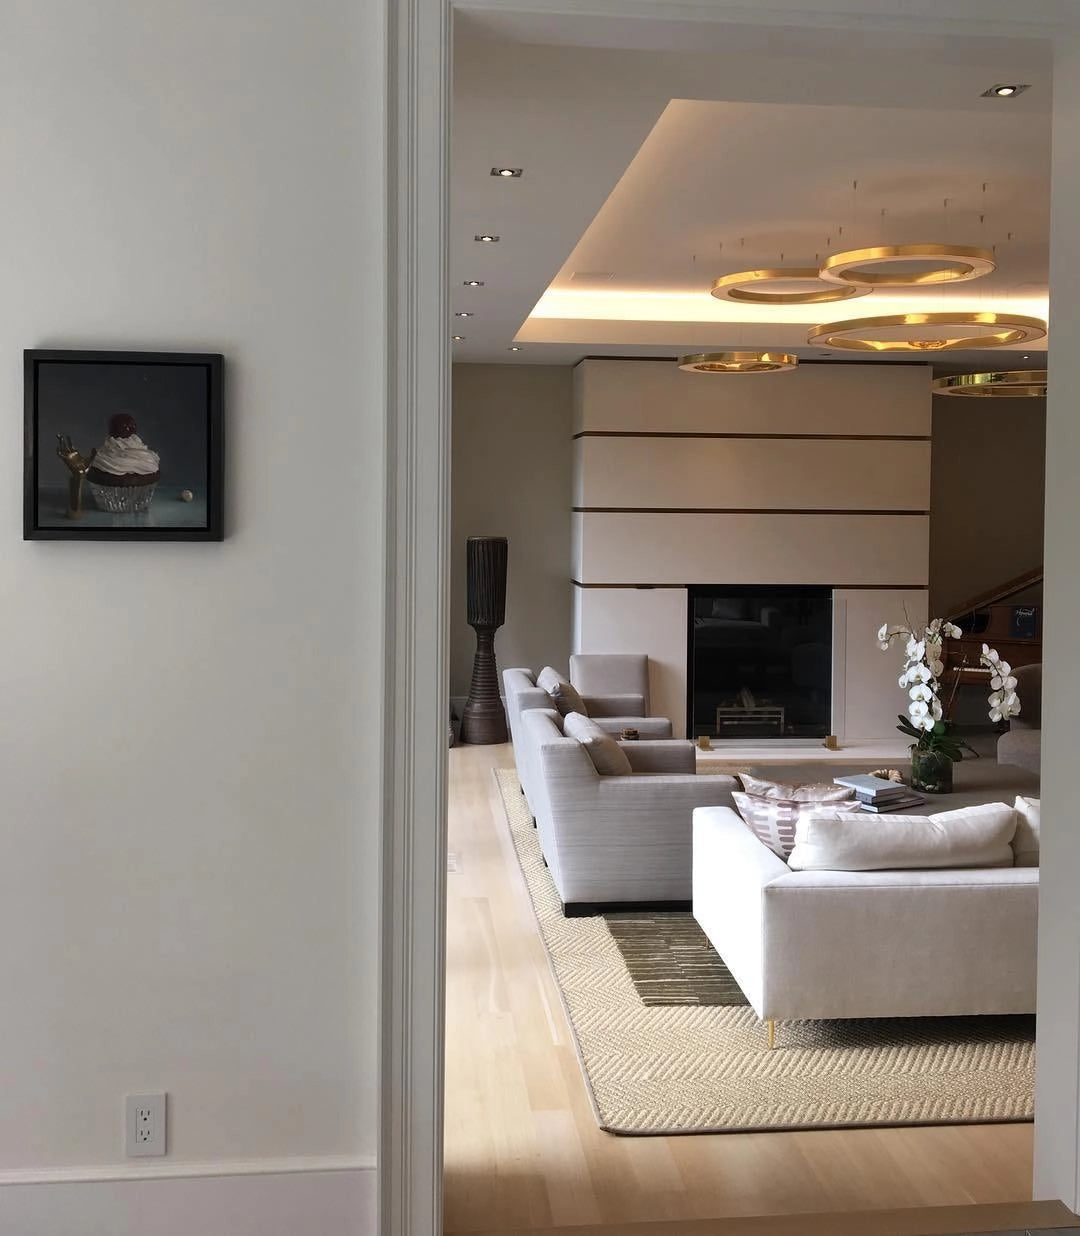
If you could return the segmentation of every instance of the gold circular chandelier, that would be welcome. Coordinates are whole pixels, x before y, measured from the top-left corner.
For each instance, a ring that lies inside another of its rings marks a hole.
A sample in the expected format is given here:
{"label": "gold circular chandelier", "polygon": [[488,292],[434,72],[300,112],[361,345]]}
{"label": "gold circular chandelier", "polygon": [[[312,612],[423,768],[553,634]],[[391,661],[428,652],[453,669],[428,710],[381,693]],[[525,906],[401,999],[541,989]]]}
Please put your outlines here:
{"label": "gold circular chandelier", "polygon": [[[972,246],[932,244],[908,244],[904,245],[883,245],[835,254],[824,262],[819,273],[823,280],[845,285],[855,285],[869,288],[930,286],[975,279],[996,270],[996,263],[991,250]],[[885,265],[890,269],[876,271],[868,268]]]}
{"label": "gold circular chandelier", "polygon": [[1045,397],[1047,389],[1047,370],[1018,370],[1013,371],[974,373],[947,376],[936,379],[932,385],[934,394],[970,398],[1026,398]]}
{"label": "gold circular chandelier", "polygon": [[[722,276],[714,281],[711,290],[712,297],[744,303],[770,305],[799,305],[840,301],[869,294],[873,289],[868,286],[823,282],[817,267],[792,267],[744,271]],[[779,285],[805,283],[813,286],[803,291],[776,291]],[[767,290],[771,284],[774,290]]]}
{"label": "gold circular chandelier", "polygon": [[685,372],[716,374],[767,373],[791,370],[797,366],[799,360],[795,355],[780,352],[742,351],[729,351],[683,355],[678,360],[678,368]]}
{"label": "gold circular chandelier", "polygon": [[1043,320],[1011,312],[968,312],[912,313],[850,320],[814,326],[808,334],[808,343],[821,347],[854,351],[919,353],[1006,346],[1023,344],[1045,336],[1048,328]]}

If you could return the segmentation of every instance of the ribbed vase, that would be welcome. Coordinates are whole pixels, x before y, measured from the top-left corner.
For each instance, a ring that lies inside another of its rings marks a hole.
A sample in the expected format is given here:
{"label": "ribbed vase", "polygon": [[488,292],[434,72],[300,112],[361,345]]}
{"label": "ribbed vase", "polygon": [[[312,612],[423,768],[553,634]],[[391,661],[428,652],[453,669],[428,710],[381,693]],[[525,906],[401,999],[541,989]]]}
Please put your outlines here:
{"label": "ribbed vase", "polygon": [[494,649],[494,634],[505,621],[506,582],[508,545],[506,537],[469,537],[467,541],[467,621],[475,629],[477,641],[469,695],[464,708],[461,729],[461,743],[490,744],[507,742],[508,737],[505,714],[499,691],[498,672]]}

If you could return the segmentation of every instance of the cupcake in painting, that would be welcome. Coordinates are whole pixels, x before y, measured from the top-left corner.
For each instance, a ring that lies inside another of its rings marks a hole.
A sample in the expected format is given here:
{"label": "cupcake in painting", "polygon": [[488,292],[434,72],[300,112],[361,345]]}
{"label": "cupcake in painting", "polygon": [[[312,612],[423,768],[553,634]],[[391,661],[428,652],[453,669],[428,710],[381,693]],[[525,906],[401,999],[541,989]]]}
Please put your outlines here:
{"label": "cupcake in painting", "polygon": [[144,443],[138,434],[135,420],[128,413],[113,415],[108,424],[108,437],[93,455],[92,464],[85,477],[98,508],[111,513],[142,513],[149,510],[160,474],[160,457]]}

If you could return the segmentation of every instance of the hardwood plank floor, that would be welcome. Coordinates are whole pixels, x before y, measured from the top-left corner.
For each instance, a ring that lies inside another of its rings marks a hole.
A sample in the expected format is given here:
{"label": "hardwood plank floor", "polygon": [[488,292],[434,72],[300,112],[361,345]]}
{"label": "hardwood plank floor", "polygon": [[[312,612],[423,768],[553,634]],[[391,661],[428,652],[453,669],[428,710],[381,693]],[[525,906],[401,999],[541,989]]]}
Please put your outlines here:
{"label": "hardwood plank floor", "polygon": [[605,1135],[594,1123],[570,1035],[505,823],[491,769],[514,766],[510,746],[459,746],[450,751],[447,995],[445,1226],[448,1233],[515,1231],[568,1226],[1026,1201],[1031,1195],[1032,1125],[1025,1124],[634,1138]]}

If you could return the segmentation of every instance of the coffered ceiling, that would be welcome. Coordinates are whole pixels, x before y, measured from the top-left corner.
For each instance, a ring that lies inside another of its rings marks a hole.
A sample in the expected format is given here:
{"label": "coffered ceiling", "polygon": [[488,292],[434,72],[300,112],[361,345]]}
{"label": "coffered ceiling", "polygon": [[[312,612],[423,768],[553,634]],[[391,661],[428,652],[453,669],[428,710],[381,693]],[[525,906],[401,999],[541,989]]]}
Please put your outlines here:
{"label": "coffered ceiling", "polygon": [[[452,310],[474,316],[451,319],[455,361],[569,363],[585,355],[669,355],[705,349],[783,347],[810,359],[823,353],[806,345],[807,325],[863,315],[946,308],[1007,309],[1044,317],[1047,297],[1050,91],[1047,42],[1033,40],[871,35],[857,31],[796,31],[727,25],[715,46],[702,51],[593,48],[512,41],[483,21],[462,17],[456,31],[450,262]],[[895,297],[883,291],[839,305],[770,309],[715,300],[708,291],[716,276],[738,270],[816,263],[831,251],[913,241],[975,245],[994,249],[999,269],[985,279]],[[1030,85],[1012,99],[981,98],[986,87],[1001,82]],[[496,165],[524,169],[520,179],[491,176]],[[973,353],[985,367],[991,352]]]}

